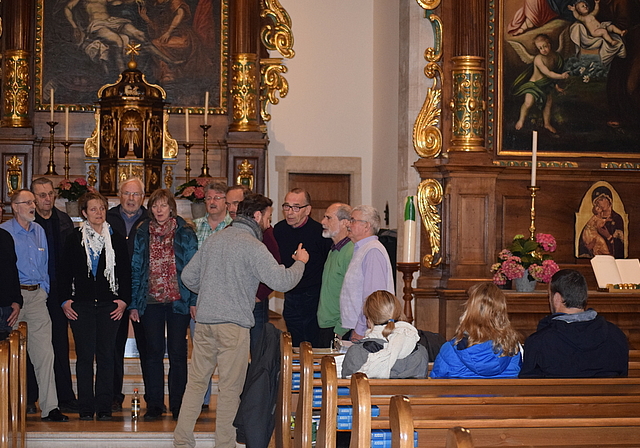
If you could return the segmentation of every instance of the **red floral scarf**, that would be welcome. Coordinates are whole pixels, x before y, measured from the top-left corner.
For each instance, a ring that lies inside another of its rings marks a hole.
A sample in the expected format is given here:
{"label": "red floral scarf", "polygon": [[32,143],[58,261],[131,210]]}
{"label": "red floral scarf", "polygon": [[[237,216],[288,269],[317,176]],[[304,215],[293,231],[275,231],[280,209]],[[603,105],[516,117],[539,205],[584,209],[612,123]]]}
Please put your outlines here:
{"label": "red floral scarf", "polygon": [[149,296],[159,302],[164,303],[168,303],[179,300],[181,298],[180,294],[175,260],[174,243],[175,232],[177,227],[177,220],[171,217],[168,221],[161,225],[152,220],[149,225],[150,240],[149,253],[150,251],[149,274]]}

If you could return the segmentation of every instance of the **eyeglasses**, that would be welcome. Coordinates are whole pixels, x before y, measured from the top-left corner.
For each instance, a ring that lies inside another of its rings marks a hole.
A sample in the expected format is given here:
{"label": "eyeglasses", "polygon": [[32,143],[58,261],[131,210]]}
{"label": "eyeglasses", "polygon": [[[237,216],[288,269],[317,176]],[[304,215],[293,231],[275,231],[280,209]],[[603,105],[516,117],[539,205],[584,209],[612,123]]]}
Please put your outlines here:
{"label": "eyeglasses", "polygon": [[310,204],[299,206],[293,206],[286,203],[282,205],[283,212],[284,210],[285,212],[291,210],[297,213],[298,212],[302,209],[309,206]]}
{"label": "eyeglasses", "polygon": [[226,196],[215,196],[211,197],[205,197],[205,201],[211,201],[213,200],[218,201],[226,199]]}
{"label": "eyeglasses", "polygon": [[30,206],[34,204],[35,201],[33,200],[30,200],[26,201],[22,201],[13,203],[17,205],[20,204],[25,204]]}
{"label": "eyeglasses", "polygon": [[40,193],[36,195],[39,198],[44,199],[48,197],[53,197],[55,194],[56,193],[52,191],[50,192],[46,192]]}
{"label": "eyeglasses", "polygon": [[137,198],[143,196],[143,193],[137,192],[122,192],[121,195],[124,196]]}
{"label": "eyeglasses", "polygon": [[352,224],[356,223],[357,222],[361,222],[367,224],[368,222],[364,220],[360,220],[352,218],[348,221]]}

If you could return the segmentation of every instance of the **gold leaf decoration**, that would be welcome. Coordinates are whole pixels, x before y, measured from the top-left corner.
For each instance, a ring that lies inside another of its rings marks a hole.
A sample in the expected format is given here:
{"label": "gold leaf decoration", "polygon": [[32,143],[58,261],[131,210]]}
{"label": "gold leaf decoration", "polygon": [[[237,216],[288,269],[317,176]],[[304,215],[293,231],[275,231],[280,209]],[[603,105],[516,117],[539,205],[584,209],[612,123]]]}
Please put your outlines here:
{"label": "gold leaf decoration", "polygon": [[423,257],[422,264],[427,268],[433,268],[442,263],[441,246],[441,217],[438,207],[441,203],[443,198],[443,189],[441,184],[435,179],[424,179],[418,187],[418,205],[423,225],[428,236],[430,249],[430,253]]}

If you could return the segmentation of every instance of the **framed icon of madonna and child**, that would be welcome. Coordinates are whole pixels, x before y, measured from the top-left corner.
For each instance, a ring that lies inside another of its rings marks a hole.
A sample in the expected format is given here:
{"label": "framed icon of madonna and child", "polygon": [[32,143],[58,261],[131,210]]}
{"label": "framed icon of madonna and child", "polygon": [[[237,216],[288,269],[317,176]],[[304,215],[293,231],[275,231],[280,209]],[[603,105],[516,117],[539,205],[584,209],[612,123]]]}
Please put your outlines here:
{"label": "framed icon of madonna and child", "polygon": [[630,158],[640,157],[640,8],[633,6],[630,0],[491,0],[488,71],[489,77],[489,123],[488,142],[502,155],[520,155],[531,151],[531,131],[539,131],[539,150],[544,155],[606,157],[618,155]]}
{"label": "framed icon of madonna and child", "polygon": [[137,67],[145,76],[148,82],[160,85],[167,93],[166,100],[176,112],[178,107],[202,107],[205,92],[210,91],[210,108],[215,113],[226,113],[226,87],[228,48],[228,0],[37,0],[36,73],[36,108],[41,109],[49,102],[49,92],[54,88],[56,104],[72,105],[74,110],[92,110],[99,90],[103,85],[116,82],[120,73],[126,69],[129,58],[125,51],[130,44],[139,44],[139,53],[136,57]]}

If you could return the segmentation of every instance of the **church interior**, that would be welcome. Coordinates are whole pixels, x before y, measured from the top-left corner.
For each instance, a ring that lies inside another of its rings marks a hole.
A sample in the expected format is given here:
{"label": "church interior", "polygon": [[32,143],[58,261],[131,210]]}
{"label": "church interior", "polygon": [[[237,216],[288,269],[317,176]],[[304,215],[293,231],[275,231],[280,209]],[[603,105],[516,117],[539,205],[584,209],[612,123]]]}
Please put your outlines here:
{"label": "church interior", "polygon": [[[330,203],[371,204],[383,215],[383,227],[397,232],[397,297],[405,299],[415,327],[452,337],[471,284],[492,279],[499,252],[510,246],[515,235],[552,234],[558,245],[552,256],[559,267],[577,269],[588,278],[590,305],[624,330],[631,349],[640,349],[640,296],[634,290],[600,291],[589,260],[596,254],[632,259],[640,257],[640,218],[640,176],[640,85],[636,85],[640,58],[633,43],[640,38],[640,12],[629,10],[626,58],[618,45],[605,64],[597,62],[598,52],[573,41],[572,18],[563,12],[513,28],[518,14],[527,14],[531,0],[350,0],[54,0],[1,0],[2,34],[0,156],[1,160],[0,193],[5,221],[11,218],[10,194],[44,175],[57,183],[81,178],[117,204],[118,183],[133,175],[142,178],[148,193],[161,187],[176,192],[182,184],[202,176],[232,185],[241,184],[274,200],[274,224],[283,217],[279,205],[290,188],[308,189],[317,221]],[[511,321],[524,338],[535,330],[538,320],[548,313],[547,285],[539,282],[531,292],[518,292],[512,284],[505,285]],[[598,217],[596,193],[604,191],[621,223],[615,235],[619,246],[586,247],[583,238],[589,219]],[[531,93],[517,93],[518,75],[543,63],[541,39],[551,44],[551,55],[565,60],[566,76],[552,71],[557,80],[541,75],[548,84],[526,109]],[[417,238],[408,238],[404,224],[406,196],[415,196]],[[601,1],[600,15],[615,22],[619,0]],[[164,4],[185,4],[189,14],[176,29],[176,10]],[[186,199],[178,199],[179,214],[191,219],[191,203]],[[43,435],[28,446],[59,446]],[[111,431],[132,431],[128,422],[113,422]],[[141,440],[130,446],[164,445],[162,441]],[[282,311],[276,294],[271,310]],[[78,434],[90,429],[80,423]],[[29,419],[30,428],[43,425]],[[44,424],[44,434],[55,430]]]}

